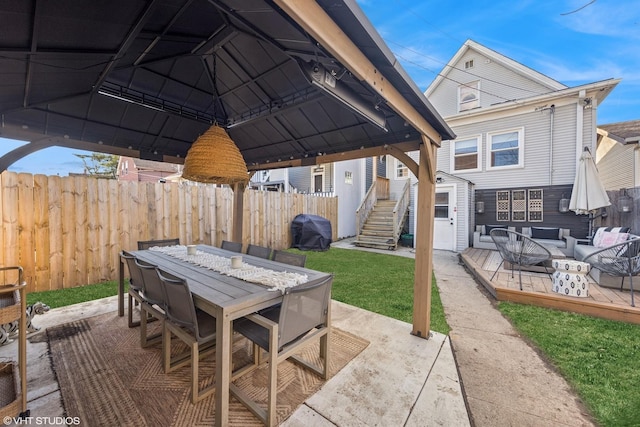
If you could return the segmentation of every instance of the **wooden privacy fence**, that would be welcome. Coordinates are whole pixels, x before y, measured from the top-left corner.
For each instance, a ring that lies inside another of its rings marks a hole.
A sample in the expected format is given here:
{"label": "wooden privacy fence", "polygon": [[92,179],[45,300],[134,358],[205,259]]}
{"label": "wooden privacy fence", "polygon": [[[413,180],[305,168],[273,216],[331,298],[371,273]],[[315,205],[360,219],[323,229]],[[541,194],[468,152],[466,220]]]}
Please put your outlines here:
{"label": "wooden privacy fence", "polygon": [[[5,172],[0,175],[0,199],[2,203],[0,235],[0,266],[23,266],[28,292],[68,288],[118,279],[119,251],[137,249],[137,241],[179,237],[182,244],[201,243],[219,246],[223,239],[231,240],[232,226],[233,192],[228,188],[217,188],[211,185],[191,185],[171,183],[122,182],[79,176],[64,177]],[[246,190],[244,195],[243,230],[243,244],[251,243],[278,249],[288,248],[291,244],[290,223],[297,214],[304,213],[319,215],[330,220],[335,240],[337,229],[337,198],[316,197],[308,195]]]}

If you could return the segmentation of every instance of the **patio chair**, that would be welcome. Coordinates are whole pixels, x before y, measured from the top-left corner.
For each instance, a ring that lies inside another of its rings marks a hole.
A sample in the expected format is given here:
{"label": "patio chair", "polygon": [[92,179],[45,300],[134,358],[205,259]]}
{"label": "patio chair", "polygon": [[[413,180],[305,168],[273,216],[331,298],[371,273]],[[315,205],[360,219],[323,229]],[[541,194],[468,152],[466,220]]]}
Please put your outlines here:
{"label": "patio chair", "polygon": [[[269,426],[276,424],[277,368],[279,363],[288,359],[326,379],[328,375],[329,357],[330,299],[333,276],[328,276],[308,283],[286,289],[281,305],[235,320],[233,324],[234,331],[240,333],[254,343],[254,359],[253,363],[233,373],[233,380],[258,367],[259,359],[255,353],[263,349],[269,353],[268,363],[269,367],[267,384],[268,402],[266,410],[253,401],[249,395],[233,383],[229,391],[264,423]],[[320,337],[320,358],[324,360],[322,368],[292,355],[313,341]]]}
{"label": "patio chair", "polygon": [[258,257],[266,259],[270,259],[271,257],[272,249],[270,248],[265,247],[251,244],[249,244],[247,248],[247,255],[257,256]]}
{"label": "patio chair", "polygon": [[606,247],[598,250],[585,257],[583,261],[588,263],[603,272],[615,277],[621,277],[621,285],[620,290],[623,291],[624,281],[625,277],[629,276],[629,282],[631,298],[631,306],[635,307],[634,299],[633,276],[640,273],[640,238],[634,238],[629,240]]}
{"label": "patio chair", "polygon": [[292,253],[280,250],[273,250],[273,261],[284,263],[291,265],[300,267],[304,267],[306,263],[306,255]]}
{"label": "patio chair", "polygon": [[164,323],[166,317],[165,308],[166,305],[161,283],[156,272],[156,266],[135,258],[135,265],[139,268],[143,281],[143,292],[142,290],[143,300],[141,306],[141,325],[140,335],[142,347],[147,347],[161,341],[162,339],[162,332],[157,333],[147,336],[147,324],[150,317]]}
{"label": "patio chair", "polygon": [[138,250],[145,250],[157,246],[172,246],[179,245],[180,243],[178,238],[174,238],[172,239],[152,240],[142,241],[138,241]]}
{"label": "patio chair", "polygon": [[130,328],[140,326],[140,320],[133,322],[133,311],[134,305],[141,305],[144,299],[142,292],[143,290],[143,281],[140,269],[135,264],[135,256],[126,251],[122,251],[120,255],[126,262],[130,276],[128,290],[128,327]]}
{"label": "patio chair", "polygon": [[[539,264],[551,259],[551,252],[542,245],[523,234],[504,228],[492,229],[490,234],[503,260],[511,264],[511,276],[514,277],[514,265],[518,266],[520,290],[523,290],[521,274],[521,267]],[[490,279],[491,282],[502,265],[502,263],[500,263]],[[543,264],[546,272],[551,279],[551,274],[546,265]]]}
{"label": "patio chair", "polygon": [[[199,388],[199,359],[215,351],[216,327],[216,319],[203,311],[195,308],[193,298],[188,285],[184,279],[172,275],[157,268],[156,273],[160,281],[166,303],[166,310],[167,318],[164,324],[163,333],[163,348],[164,370],[166,374],[190,363],[191,367],[191,381],[192,387],[191,400],[194,404],[212,394],[215,390],[215,382],[202,389]],[[188,347],[187,351],[171,357],[171,339],[173,334],[182,340]]]}
{"label": "patio chair", "polygon": [[234,252],[241,253],[242,251],[242,243],[223,240],[221,246],[222,249],[227,250]]}

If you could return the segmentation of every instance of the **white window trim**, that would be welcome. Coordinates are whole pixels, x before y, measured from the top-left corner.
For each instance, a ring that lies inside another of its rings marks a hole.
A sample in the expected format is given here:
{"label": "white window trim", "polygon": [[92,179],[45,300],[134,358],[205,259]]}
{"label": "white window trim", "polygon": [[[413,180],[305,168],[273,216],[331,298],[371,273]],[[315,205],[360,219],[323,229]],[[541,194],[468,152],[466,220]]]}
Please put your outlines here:
{"label": "white window trim", "polygon": [[[457,109],[458,113],[474,110],[481,107],[481,103],[480,105],[481,99],[481,81],[479,80],[469,82],[460,84],[459,84],[457,88]],[[477,107],[470,108],[466,109],[461,109],[462,104],[461,95],[460,91],[463,86],[469,87],[469,85],[476,84],[477,82],[477,103],[478,103]]]}
{"label": "white window trim", "polygon": [[[482,171],[483,154],[482,153],[482,135],[479,134],[466,137],[459,138],[450,142],[450,172],[452,173],[461,174],[474,172],[478,172]],[[455,169],[455,142],[462,141],[470,140],[472,139],[476,139],[477,145],[477,167],[472,169],[468,169],[458,170]]]}
{"label": "white window trim", "polygon": [[[408,167],[403,163],[399,160],[394,158],[392,175],[395,180],[405,180],[411,176],[411,173]],[[399,162],[403,164],[407,171],[407,176],[401,177],[397,176]]]}
{"label": "white window trim", "polygon": [[[520,128],[515,128],[507,129],[491,132],[487,132],[486,143],[486,170],[502,170],[524,168],[524,127]],[[518,132],[518,164],[514,165],[500,166],[491,166],[491,154],[492,136],[511,132]]]}

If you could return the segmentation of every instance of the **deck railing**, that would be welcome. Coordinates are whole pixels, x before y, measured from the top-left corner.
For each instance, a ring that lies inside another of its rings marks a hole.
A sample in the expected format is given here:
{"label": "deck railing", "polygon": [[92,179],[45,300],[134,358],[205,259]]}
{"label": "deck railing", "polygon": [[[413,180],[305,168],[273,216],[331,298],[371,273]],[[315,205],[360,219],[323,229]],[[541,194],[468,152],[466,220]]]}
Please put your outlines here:
{"label": "deck railing", "polygon": [[403,227],[406,213],[410,203],[410,194],[411,180],[407,179],[404,186],[400,196],[397,201],[393,211],[394,236],[395,242],[399,237]]}
{"label": "deck railing", "polygon": [[377,182],[374,182],[367,192],[359,207],[356,211],[356,228],[357,234],[360,234],[365,223],[369,215],[373,209],[376,203],[377,199],[377,189],[376,191]]}
{"label": "deck railing", "polygon": [[388,178],[380,177],[376,177],[376,196],[378,200],[388,200],[390,197],[390,181]]}

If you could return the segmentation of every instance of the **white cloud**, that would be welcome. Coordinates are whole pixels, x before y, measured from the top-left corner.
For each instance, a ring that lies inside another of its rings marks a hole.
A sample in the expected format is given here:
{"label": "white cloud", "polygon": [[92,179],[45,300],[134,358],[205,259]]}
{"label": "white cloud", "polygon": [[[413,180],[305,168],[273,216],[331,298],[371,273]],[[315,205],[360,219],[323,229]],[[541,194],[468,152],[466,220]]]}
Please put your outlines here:
{"label": "white cloud", "polygon": [[[559,15],[554,19],[557,23],[570,29],[576,32],[588,34],[612,37],[620,37],[636,39],[640,38],[640,3],[636,0],[628,1],[612,0],[599,0],[573,13],[566,15]],[[589,2],[586,0],[574,0],[562,6],[568,9],[563,13],[568,13],[581,7]]]}

